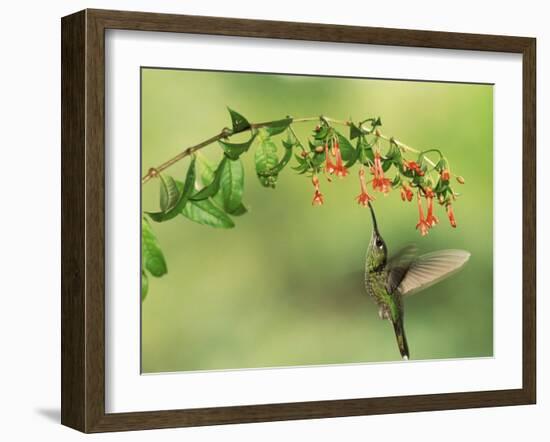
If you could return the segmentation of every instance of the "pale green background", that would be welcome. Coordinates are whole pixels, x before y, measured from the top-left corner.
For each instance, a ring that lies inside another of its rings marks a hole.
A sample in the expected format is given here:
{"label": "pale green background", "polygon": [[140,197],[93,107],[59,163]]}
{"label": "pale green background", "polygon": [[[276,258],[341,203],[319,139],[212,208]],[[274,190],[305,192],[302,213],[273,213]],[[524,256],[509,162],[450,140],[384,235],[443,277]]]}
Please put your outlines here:
{"label": "pale green background", "polygon": [[[288,168],[282,172],[276,190],[263,188],[254,174],[252,152],[243,157],[246,170],[244,200],[251,212],[235,219],[236,229],[219,230],[195,224],[182,217],[163,224],[152,224],[168,262],[169,273],[161,279],[150,278],[150,291],[142,307],[142,372],[153,372],[350,363],[400,360],[391,325],[378,319],[376,307],[364,292],[362,270],[371,228],[368,210],[358,207],[354,199],[359,192],[356,165],[348,178],[331,183],[321,180],[326,203],[323,207],[311,207],[312,190],[311,181]],[[493,86],[382,80],[352,79],[152,69],[142,69],[142,174],[189,146],[215,134],[231,123],[225,106],[230,106],[255,122],[278,119],[288,114],[298,117],[323,114],[339,119],[381,116],[383,132],[418,148],[440,147],[450,160],[453,172],[463,174],[468,185],[456,187],[463,195],[455,205],[458,229],[451,229],[441,208],[437,208],[441,223],[424,239],[416,232],[417,212],[414,203],[402,203],[397,191],[385,198],[378,194],[376,205],[381,232],[391,252],[413,241],[425,252],[445,248],[464,248],[473,254],[463,272],[405,301],[405,323],[412,359],[430,359],[492,356],[493,349],[492,223]],[[143,210],[158,209],[158,183],[152,182],[143,187]],[[182,182],[189,161],[184,160],[168,171]],[[220,148],[213,144],[202,151],[213,160],[219,158]],[[305,143],[312,125],[295,125]]]}

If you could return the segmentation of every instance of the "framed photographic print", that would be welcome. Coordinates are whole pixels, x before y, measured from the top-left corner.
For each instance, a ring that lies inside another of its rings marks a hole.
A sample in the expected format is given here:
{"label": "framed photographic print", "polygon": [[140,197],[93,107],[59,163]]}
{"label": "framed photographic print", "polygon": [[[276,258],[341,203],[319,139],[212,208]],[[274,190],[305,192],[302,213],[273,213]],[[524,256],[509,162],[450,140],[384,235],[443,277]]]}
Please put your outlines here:
{"label": "framed photographic print", "polygon": [[536,255],[535,40],[530,38],[97,10],[85,10],[62,19],[62,423],[85,432],[96,432],[528,404],[536,403],[535,307]]}

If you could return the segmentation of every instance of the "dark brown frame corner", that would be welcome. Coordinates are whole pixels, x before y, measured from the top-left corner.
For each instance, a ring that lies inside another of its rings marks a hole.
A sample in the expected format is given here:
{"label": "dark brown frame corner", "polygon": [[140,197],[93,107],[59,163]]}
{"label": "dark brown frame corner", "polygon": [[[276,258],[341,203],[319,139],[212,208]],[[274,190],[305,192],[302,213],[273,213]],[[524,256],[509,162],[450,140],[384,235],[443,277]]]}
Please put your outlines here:
{"label": "dark brown frame corner", "polygon": [[[536,41],[532,38],[329,25],[99,10],[87,10],[62,18],[62,342],[62,423],[84,432],[97,432],[300,419],[526,404],[534,404],[536,399],[536,172],[535,168],[536,93]],[[342,400],[111,414],[105,412],[104,215],[105,188],[104,175],[105,134],[104,103],[105,29],[153,31],[301,40],[517,53],[523,56],[523,156],[523,183],[523,384],[522,389]]]}

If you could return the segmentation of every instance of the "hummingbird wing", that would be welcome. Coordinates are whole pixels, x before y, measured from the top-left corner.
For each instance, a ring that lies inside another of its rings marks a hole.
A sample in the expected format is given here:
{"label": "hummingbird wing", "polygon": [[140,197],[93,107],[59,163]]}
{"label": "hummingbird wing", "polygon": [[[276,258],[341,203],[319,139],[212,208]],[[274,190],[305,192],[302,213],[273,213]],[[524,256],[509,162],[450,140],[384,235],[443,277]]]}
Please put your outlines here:
{"label": "hummingbird wing", "polygon": [[409,244],[401,249],[389,259],[387,264],[388,272],[387,289],[389,293],[393,293],[399,286],[402,282],[416,258],[418,251],[417,247],[413,244]]}
{"label": "hummingbird wing", "polygon": [[409,295],[425,289],[457,272],[463,267],[470,257],[470,253],[463,250],[450,250],[443,250],[422,255],[412,262],[406,274],[402,279],[398,287],[399,292],[403,295]]}

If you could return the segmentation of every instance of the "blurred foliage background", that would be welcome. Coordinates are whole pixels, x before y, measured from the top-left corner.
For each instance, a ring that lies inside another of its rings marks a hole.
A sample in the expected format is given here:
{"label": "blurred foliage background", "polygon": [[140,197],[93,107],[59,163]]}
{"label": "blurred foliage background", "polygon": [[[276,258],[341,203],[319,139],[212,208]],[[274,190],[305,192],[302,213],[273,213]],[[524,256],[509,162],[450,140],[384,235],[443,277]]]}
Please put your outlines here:
{"label": "blurred foliage background", "polygon": [[[400,359],[391,325],[377,317],[377,307],[364,291],[362,269],[372,226],[368,209],[359,207],[354,199],[359,193],[356,164],[347,178],[330,183],[320,180],[326,205],[312,208],[313,189],[310,180],[287,167],[281,174],[276,190],[263,188],[254,174],[253,149],[242,157],[246,168],[244,200],[250,212],[235,219],[236,228],[227,230],[198,225],[181,216],[170,222],[152,225],[168,261],[168,275],[150,280],[150,291],[142,306],[142,373],[156,372],[391,361]],[[446,248],[463,248],[473,253],[466,267],[457,275],[405,300],[405,324],[412,360],[493,356],[492,238],[493,210],[493,133],[493,86],[443,83],[155,69],[142,69],[142,173],[174,156],[184,148],[210,137],[231,123],[225,106],[230,106],[253,122],[274,120],[289,115],[297,117],[324,115],[339,119],[381,116],[383,132],[419,149],[440,148],[450,161],[452,172],[465,176],[466,186],[453,186],[463,194],[454,205],[459,228],[451,229],[442,207],[436,206],[441,223],[422,239],[416,230],[417,210],[415,203],[403,203],[395,190],[387,198],[378,193],[375,205],[382,234],[391,253],[414,241],[423,252]],[[142,187],[143,210],[158,210],[158,183],[152,181]],[[183,182],[189,160],[184,160],[169,169],[169,173]],[[201,151],[214,162],[220,160],[221,150],[216,143]],[[315,124],[293,125],[304,143]]]}

